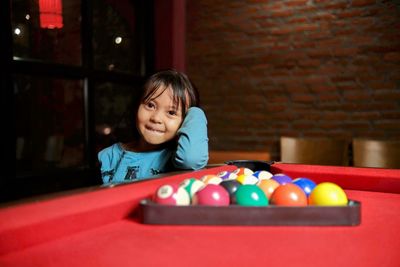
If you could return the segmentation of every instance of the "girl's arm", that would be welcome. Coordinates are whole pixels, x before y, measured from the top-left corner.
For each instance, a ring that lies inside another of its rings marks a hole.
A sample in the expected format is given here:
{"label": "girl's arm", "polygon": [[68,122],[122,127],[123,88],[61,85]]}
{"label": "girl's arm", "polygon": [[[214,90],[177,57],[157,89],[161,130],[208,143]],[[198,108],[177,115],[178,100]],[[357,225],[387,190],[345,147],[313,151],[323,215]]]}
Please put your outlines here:
{"label": "girl's arm", "polygon": [[178,143],[177,148],[173,162],[174,167],[181,169],[192,169],[194,170],[203,168],[207,165],[208,159],[208,143],[207,124],[207,120],[203,110],[197,107],[190,107],[182,124],[182,125],[178,131]]}

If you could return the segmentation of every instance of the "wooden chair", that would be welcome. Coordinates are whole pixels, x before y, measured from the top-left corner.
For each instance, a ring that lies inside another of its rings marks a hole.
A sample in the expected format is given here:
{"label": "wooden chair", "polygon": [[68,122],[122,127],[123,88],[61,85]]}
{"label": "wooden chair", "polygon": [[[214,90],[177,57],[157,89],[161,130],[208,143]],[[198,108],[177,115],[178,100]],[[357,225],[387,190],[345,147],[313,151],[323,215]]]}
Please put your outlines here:
{"label": "wooden chair", "polygon": [[209,153],[209,159],[208,164],[222,164],[227,161],[232,160],[250,160],[269,161],[270,159],[270,155],[268,152],[264,151],[251,151],[231,150],[227,151],[215,150],[210,150]]}
{"label": "wooden chair", "polygon": [[354,166],[361,167],[391,168],[400,168],[400,141],[390,140],[378,140],[358,138],[354,138],[352,142],[353,152],[353,160]]}
{"label": "wooden chair", "polygon": [[342,139],[310,137],[306,137],[302,138],[298,137],[288,137],[284,136],[280,138],[281,162],[286,163],[313,164],[318,165],[328,165],[345,166],[349,165],[348,156],[349,141]]}

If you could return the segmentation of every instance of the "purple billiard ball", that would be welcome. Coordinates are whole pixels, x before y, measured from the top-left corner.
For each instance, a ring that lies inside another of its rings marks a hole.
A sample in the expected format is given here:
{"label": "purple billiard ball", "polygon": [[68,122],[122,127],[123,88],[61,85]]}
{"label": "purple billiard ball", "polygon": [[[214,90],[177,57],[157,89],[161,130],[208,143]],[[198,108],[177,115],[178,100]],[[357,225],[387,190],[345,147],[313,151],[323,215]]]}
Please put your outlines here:
{"label": "purple billiard ball", "polygon": [[292,178],[287,175],[280,173],[281,174],[276,174],[270,178],[273,179],[278,182],[278,183],[282,185],[285,184],[290,183],[292,182]]}

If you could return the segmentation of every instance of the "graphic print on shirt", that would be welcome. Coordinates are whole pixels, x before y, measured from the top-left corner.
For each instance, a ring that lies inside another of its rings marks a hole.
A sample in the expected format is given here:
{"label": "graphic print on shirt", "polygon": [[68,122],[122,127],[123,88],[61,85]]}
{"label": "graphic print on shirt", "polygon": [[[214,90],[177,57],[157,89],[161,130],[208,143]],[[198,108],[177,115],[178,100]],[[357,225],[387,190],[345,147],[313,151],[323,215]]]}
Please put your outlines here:
{"label": "graphic print on shirt", "polygon": [[130,180],[135,179],[137,178],[137,174],[139,171],[139,166],[128,166],[127,168],[127,172],[125,177],[124,180]]}
{"label": "graphic print on shirt", "polygon": [[152,168],[151,167],[151,171],[152,175],[157,175],[161,173],[161,170],[156,169]]}
{"label": "graphic print on shirt", "polygon": [[101,173],[103,180],[105,180],[104,177],[109,176],[109,181],[110,183],[114,175],[114,170],[110,170],[108,171],[101,172]]}

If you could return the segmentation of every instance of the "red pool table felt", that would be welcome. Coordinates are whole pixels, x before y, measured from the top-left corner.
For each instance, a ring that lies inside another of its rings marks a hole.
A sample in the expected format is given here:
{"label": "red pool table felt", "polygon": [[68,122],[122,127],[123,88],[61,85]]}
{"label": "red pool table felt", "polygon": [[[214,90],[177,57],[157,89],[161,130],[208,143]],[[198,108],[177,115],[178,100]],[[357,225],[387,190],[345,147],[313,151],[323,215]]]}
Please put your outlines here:
{"label": "red pool table felt", "polygon": [[199,178],[206,174],[215,174],[224,170],[234,170],[234,166],[225,165],[193,172],[174,173],[166,177],[112,187],[91,189],[56,196],[6,205],[0,209],[0,266],[143,266],[400,266],[400,170],[303,165],[275,163],[270,167],[273,173],[283,172],[293,177],[309,177],[317,182],[328,181],[335,182],[344,187],[349,198],[360,201],[362,205],[361,222],[359,226],[206,226],[148,225],[138,222],[137,209],[139,201],[151,195],[157,187],[167,182],[178,181],[191,177]]}

